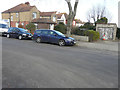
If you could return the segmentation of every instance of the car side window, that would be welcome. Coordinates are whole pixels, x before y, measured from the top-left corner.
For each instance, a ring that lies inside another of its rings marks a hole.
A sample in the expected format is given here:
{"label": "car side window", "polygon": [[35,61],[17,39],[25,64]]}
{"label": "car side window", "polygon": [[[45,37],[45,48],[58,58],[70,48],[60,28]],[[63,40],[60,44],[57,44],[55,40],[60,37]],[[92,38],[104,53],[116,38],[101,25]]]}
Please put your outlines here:
{"label": "car side window", "polygon": [[43,36],[44,35],[48,35],[48,31],[42,31]]}
{"label": "car side window", "polygon": [[16,28],[15,31],[15,32],[19,32],[20,30]]}
{"label": "car side window", "polygon": [[14,30],[14,28],[10,28],[9,31],[9,32],[13,32]]}
{"label": "car side window", "polygon": [[50,36],[51,35],[55,35],[56,34],[52,31],[49,31]]}
{"label": "car side window", "polygon": [[36,32],[34,33],[41,34],[41,31],[34,31]]}
{"label": "car side window", "polygon": [[10,31],[15,32],[16,32],[16,28],[14,28]]}

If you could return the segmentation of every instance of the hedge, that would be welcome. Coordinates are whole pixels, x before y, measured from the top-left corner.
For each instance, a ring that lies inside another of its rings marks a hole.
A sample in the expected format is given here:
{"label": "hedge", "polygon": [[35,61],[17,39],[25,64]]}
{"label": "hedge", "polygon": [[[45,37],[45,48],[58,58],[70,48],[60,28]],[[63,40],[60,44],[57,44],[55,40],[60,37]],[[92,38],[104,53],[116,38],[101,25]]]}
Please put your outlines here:
{"label": "hedge", "polygon": [[89,40],[90,42],[97,41],[100,37],[100,36],[99,32],[92,30],[88,30],[86,31],[85,32],[85,36],[89,36]]}

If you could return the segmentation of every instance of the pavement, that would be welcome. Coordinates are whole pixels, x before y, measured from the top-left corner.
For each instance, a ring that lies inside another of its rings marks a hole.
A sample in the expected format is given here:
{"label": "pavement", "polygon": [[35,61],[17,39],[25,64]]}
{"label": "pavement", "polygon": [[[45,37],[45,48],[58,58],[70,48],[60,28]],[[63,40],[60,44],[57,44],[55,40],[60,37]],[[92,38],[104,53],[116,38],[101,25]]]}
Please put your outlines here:
{"label": "pavement", "polygon": [[94,49],[101,50],[113,51],[118,52],[119,42],[120,44],[120,42],[116,41],[101,41],[93,42],[89,42],[77,41],[77,46],[88,48]]}
{"label": "pavement", "polygon": [[74,46],[65,46],[61,47],[57,45],[52,44],[42,43],[39,44],[30,40],[21,40],[3,37],[2,42],[2,87],[5,88],[117,88],[118,86],[118,53],[109,51],[99,50],[86,48]]}

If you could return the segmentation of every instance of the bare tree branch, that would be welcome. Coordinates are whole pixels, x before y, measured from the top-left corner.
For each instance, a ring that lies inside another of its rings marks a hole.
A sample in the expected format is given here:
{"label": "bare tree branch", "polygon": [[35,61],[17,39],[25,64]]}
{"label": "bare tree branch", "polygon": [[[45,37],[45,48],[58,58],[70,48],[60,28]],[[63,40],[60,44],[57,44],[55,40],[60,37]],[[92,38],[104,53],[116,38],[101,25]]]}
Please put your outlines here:
{"label": "bare tree branch", "polygon": [[74,10],[74,18],[76,14],[77,7],[79,0],[77,0],[75,1]]}
{"label": "bare tree branch", "polygon": [[100,18],[106,17],[108,20],[109,22],[111,19],[111,15],[109,14],[110,15],[106,14],[109,13],[105,6],[101,6],[99,5],[96,7],[93,6],[92,9],[89,10],[87,14],[87,20],[90,21],[90,16],[92,20],[93,18],[94,24],[98,19],[102,19]]}
{"label": "bare tree branch", "polygon": [[72,0],[65,0],[66,2],[70,2]]}

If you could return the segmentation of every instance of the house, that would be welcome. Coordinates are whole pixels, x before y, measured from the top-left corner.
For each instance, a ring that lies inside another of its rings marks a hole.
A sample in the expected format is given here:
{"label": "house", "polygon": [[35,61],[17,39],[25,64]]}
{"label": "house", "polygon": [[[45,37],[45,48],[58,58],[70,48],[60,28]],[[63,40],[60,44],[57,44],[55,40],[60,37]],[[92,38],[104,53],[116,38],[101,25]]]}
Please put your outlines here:
{"label": "house", "polygon": [[4,20],[8,20],[10,23],[10,27],[18,27],[19,24],[22,24],[25,29],[25,26],[31,22],[35,24],[37,29],[54,29],[54,24],[55,24],[57,23],[56,12],[57,11],[53,12],[41,12],[35,7],[37,6],[30,6],[30,3],[28,2],[24,3],[23,5],[23,3],[16,6],[3,12],[2,13],[2,19]]}
{"label": "house", "polygon": [[36,19],[33,19],[32,22],[33,23],[36,25],[37,29],[49,29],[53,30],[55,25],[57,22],[56,11],[52,12],[40,12],[40,17]]}
{"label": "house", "polygon": [[62,22],[66,25],[67,24],[67,20],[68,16],[67,13],[58,13],[57,16],[57,23],[58,25],[61,21]]}
{"label": "house", "polygon": [[30,3],[28,2],[24,3],[23,5],[23,3],[18,5],[3,12],[2,13],[2,19],[5,20],[9,20],[10,22],[10,27],[18,27],[19,24],[22,24],[24,27],[24,29],[26,25],[30,23],[28,22],[31,22],[33,19],[38,18],[40,17],[40,13],[38,9],[37,10],[36,6],[30,6]]}
{"label": "house", "polygon": [[52,11],[54,12],[40,12],[40,18],[46,18],[51,20],[56,23],[57,23],[56,11]]}

